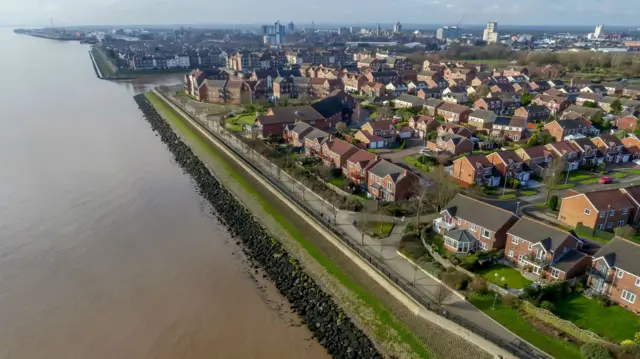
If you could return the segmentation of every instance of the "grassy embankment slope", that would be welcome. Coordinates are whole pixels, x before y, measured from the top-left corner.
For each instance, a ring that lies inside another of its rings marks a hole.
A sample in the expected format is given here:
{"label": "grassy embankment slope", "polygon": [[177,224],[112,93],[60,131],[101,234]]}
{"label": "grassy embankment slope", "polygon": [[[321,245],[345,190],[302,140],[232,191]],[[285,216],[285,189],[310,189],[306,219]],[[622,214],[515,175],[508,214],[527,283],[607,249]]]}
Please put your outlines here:
{"label": "grassy embankment slope", "polygon": [[258,201],[264,210],[306,250],[309,255],[343,286],[349,290],[370,306],[377,318],[383,325],[373,328],[379,342],[389,340],[391,331],[395,333],[402,343],[406,343],[416,355],[422,358],[432,357],[429,352],[410,330],[395,319],[390,311],[379,300],[357,283],[330,259],[322,253],[286,218],[267,201],[262,195],[231,167],[229,163],[221,156],[213,146],[198,135],[184,122],[180,116],[155,94],[147,92],[146,97],[158,112],[168,119],[173,128],[178,131],[181,137],[188,137],[189,141],[196,144],[203,149],[223,167],[228,173],[244,190]]}

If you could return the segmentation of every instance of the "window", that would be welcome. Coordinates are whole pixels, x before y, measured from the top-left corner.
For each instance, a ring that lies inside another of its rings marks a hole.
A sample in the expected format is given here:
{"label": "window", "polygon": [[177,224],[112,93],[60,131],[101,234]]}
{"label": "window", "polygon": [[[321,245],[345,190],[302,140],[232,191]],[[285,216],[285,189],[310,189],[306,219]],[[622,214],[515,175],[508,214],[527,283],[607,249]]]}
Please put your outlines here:
{"label": "window", "polygon": [[602,224],[598,224],[597,227],[598,230],[602,230],[604,229],[604,225]]}
{"label": "window", "polygon": [[482,250],[486,250],[488,249],[488,245],[486,243],[482,242],[480,242],[480,245],[479,245]]}
{"label": "window", "polygon": [[636,286],[640,287],[640,277],[637,277],[635,283]]}
{"label": "window", "polygon": [[621,270],[618,270],[617,274],[617,278],[622,278],[624,274],[625,273]]}
{"label": "window", "polygon": [[518,259],[518,263],[523,263],[524,257],[525,257],[524,254],[519,254]]}
{"label": "window", "polygon": [[607,224],[607,228],[610,229],[612,228],[614,223],[612,222],[608,222]]}
{"label": "window", "polygon": [[627,290],[623,290],[621,297],[624,300],[628,302],[633,304],[635,302],[636,296],[635,294]]}
{"label": "window", "polygon": [[472,223],[470,225],[470,229],[474,231],[476,230],[476,224]]}
{"label": "window", "polygon": [[513,258],[514,252],[513,250],[509,250],[508,252],[508,256],[509,258]]}
{"label": "window", "polygon": [[458,225],[462,225],[462,219],[460,218],[458,218]]}
{"label": "window", "polygon": [[614,216],[615,214],[615,210],[610,210],[609,212],[609,216]]}
{"label": "window", "polygon": [[392,182],[387,182],[387,189],[390,190],[392,189]]}
{"label": "window", "polygon": [[514,236],[513,235],[511,241],[512,243],[517,245],[519,242],[519,238]]}
{"label": "window", "polygon": [[585,207],[584,214],[589,215],[590,215],[590,209],[586,208]]}
{"label": "window", "polygon": [[605,212],[601,212],[599,217],[601,218],[605,218],[606,214]]}
{"label": "window", "polygon": [[491,236],[491,232],[489,230],[483,229],[482,232],[482,236],[485,238],[490,238]]}
{"label": "window", "polygon": [[370,173],[370,178],[373,182],[374,178],[374,174],[372,173]]}
{"label": "window", "polygon": [[534,243],[529,242],[528,246],[528,250],[532,250],[533,244]]}
{"label": "window", "polygon": [[625,222],[622,220],[617,222],[619,223],[616,225],[620,226],[623,226]]}

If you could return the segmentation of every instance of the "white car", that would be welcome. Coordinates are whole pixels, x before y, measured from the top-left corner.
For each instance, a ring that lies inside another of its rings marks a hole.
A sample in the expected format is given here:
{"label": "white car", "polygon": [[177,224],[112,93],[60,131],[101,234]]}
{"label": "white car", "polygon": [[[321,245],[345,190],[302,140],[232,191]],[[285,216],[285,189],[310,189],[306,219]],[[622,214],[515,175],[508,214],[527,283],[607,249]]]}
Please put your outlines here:
{"label": "white car", "polygon": [[635,159],[631,162],[637,165],[640,165],[640,159]]}

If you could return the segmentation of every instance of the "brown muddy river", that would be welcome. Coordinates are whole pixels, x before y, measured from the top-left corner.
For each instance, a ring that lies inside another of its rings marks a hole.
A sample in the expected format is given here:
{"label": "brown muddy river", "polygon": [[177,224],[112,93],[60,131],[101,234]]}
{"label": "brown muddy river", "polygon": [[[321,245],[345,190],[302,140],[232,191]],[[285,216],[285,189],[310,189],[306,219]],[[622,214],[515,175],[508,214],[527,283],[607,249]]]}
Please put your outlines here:
{"label": "brown muddy river", "polygon": [[222,227],[216,223],[189,180],[171,160],[171,155],[142,118],[131,96],[154,84],[177,83],[179,75],[129,83],[114,83],[97,79],[88,56],[88,46],[16,35],[6,28],[0,28],[0,44],[10,52],[0,56],[0,76],[4,84],[0,96],[0,358],[35,359],[113,359],[294,358],[329,358],[325,351],[297,321],[274,288],[259,277],[257,281],[244,263],[240,251]]}

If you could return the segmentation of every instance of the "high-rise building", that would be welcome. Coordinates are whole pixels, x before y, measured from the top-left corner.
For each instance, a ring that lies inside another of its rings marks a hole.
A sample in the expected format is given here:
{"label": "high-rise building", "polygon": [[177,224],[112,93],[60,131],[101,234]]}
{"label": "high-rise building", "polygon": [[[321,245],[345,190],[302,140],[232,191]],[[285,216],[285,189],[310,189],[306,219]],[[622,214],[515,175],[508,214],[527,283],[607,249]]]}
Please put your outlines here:
{"label": "high-rise building", "polygon": [[262,27],[263,37],[263,41],[265,45],[280,45],[284,40],[286,29],[284,25],[281,25],[279,21],[275,21],[274,25],[263,25]]}
{"label": "high-rise building", "polygon": [[380,24],[378,24],[376,30],[376,34],[378,37],[381,33],[381,29]]}
{"label": "high-rise building", "polygon": [[357,27],[351,26],[350,29],[350,31],[352,34],[359,33],[363,30],[362,29],[361,27]]}
{"label": "high-rise building", "polygon": [[487,42],[488,43],[497,43],[498,41],[498,34],[497,23],[495,22],[489,22],[484,30],[483,35],[483,41]]}
{"label": "high-rise building", "polygon": [[343,35],[349,34],[351,33],[350,28],[346,27],[339,27],[338,30],[338,35],[344,36]]}
{"label": "high-rise building", "polygon": [[402,32],[402,26],[400,22],[396,22],[394,26],[394,33],[398,33]]}
{"label": "high-rise building", "polygon": [[287,26],[287,32],[290,33],[294,33],[295,31],[295,26],[293,22],[289,22]]}
{"label": "high-rise building", "polygon": [[442,28],[438,28],[436,31],[436,39],[441,40],[445,39],[444,38],[444,29]]}
{"label": "high-rise building", "polygon": [[601,25],[597,25],[595,28],[593,35],[594,40],[595,39],[598,39],[602,33],[603,27],[605,26]]}

